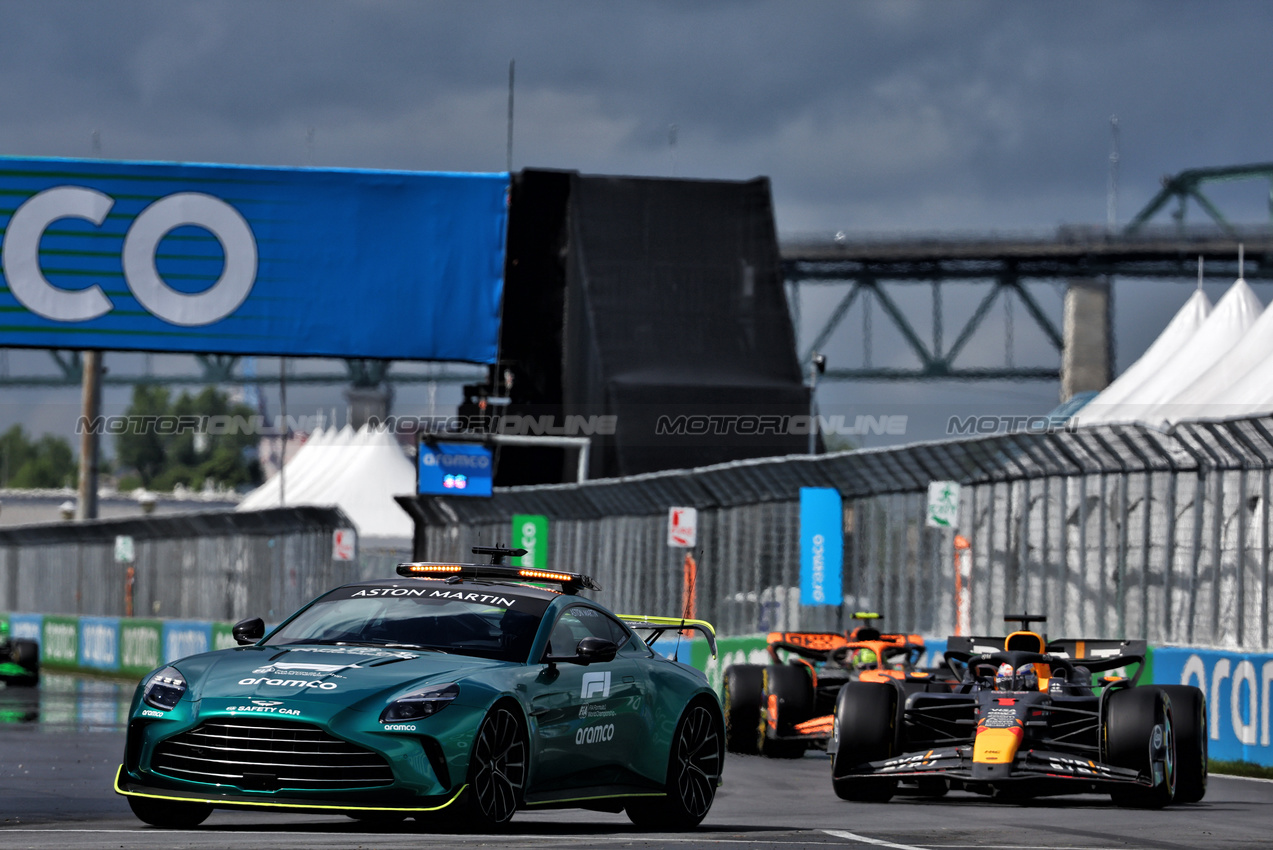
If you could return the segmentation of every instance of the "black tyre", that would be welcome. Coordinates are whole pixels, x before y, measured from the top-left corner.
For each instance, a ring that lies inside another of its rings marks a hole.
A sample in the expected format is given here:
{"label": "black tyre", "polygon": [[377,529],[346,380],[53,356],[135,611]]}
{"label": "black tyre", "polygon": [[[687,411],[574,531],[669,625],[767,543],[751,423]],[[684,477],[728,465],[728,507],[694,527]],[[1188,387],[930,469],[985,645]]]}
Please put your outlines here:
{"label": "black tyre", "polygon": [[770,665],[763,669],[762,701],[756,735],[757,747],[761,755],[773,758],[800,758],[808,747],[807,742],[800,740],[779,740],[769,737],[770,733],[782,736],[797,735],[794,726],[812,718],[815,695],[811,678],[807,668],[793,665]]}
{"label": "black tyre", "polygon": [[188,829],[196,827],[209,817],[213,809],[210,805],[156,799],[144,797],[128,796],[128,802],[135,816],[149,825],[166,829]]}
{"label": "black tyre", "polygon": [[665,796],[633,798],[624,807],[633,824],[644,829],[692,829],[702,821],[710,809],[720,780],[724,759],[724,730],[720,716],[707,702],[695,702],[686,709],[677,725],[669,758]]}
{"label": "black tyre", "polygon": [[1173,803],[1193,803],[1204,799],[1207,790],[1209,732],[1206,702],[1203,692],[1195,686],[1176,685],[1160,687],[1170,697],[1176,740],[1176,788]]}
{"label": "black tyre", "polygon": [[754,754],[758,753],[756,732],[760,721],[764,667],[752,664],[740,664],[727,667],[724,674],[724,702],[726,747],[729,752],[744,754]]}
{"label": "black tyre", "polygon": [[1170,699],[1160,688],[1134,687],[1119,690],[1111,694],[1106,704],[1104,723],[1104,736],[1107,759],[1113,765],[1137,770],[1141,776],[1152,780],[1152,786],[1123,786],[1110,792],[1115,804],[1123,807],[1157,809],[1173,801],[1176,778],[1176,743]]}
{"label": "black tyre", "polygon": [[15,639],[12,644],[12,661],[22,667],[34,673],[39,670],[39,644],[34,641],[25,639]]}
{"label": "black tyre", "polygon": [[481,829],[494,829],[507,824],[522,804],[529,764],[528,738],[519,712],[506,704],[496,704],[484,719],[474,739],[468,774],[468,788],[462,810],[465,826]]}
{"label": "black tyre", "polygon": [[834,791],[841,799],[868,802],[883,802],[892,798],[897,788],[897,779],[877,778],[848,778],[848,770],[859,765],[888,758],[895,754],[897,746],[897,723],[898,689],[891,685],[882,683],[852,682],[842,688],[837,698],[832,739],[828,749],[832,751],[832,778]]}

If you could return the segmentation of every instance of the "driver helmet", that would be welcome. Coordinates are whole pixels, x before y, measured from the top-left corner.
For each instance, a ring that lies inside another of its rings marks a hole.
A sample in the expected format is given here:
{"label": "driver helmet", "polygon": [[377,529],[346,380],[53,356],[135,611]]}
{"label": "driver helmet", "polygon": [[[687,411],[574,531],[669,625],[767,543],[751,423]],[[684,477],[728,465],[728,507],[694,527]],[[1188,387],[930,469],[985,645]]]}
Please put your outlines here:
{"label": "driver helmet", "polygon": [[1017,675],[1018,689],[1027,691],[1038,690],[1039,683],[1039,679],[1035,665],[1032,662],[1021,666],[1016,671]]}
{"label": "driver helmet", "polygon": [[995,679],[995,686],[997,690],[1012,690],[1014,686],[1014,669],[1011,664],[1004,662],[997,668]]}
{"label": "driver helmet", "polygon": [[853,663],[858,666],[876,663],[878,660],[878,655],[872,650],[868,648],[861,648],[856,651],[853,657]]}

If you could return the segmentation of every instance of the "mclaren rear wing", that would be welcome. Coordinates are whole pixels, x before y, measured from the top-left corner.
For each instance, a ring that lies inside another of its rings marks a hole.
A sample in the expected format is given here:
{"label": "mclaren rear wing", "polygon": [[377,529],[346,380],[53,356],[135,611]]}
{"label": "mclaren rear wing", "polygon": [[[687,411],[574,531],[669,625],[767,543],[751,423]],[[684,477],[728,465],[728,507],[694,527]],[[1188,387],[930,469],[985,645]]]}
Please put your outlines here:
{"label": "mclaren rear wing", "polygon": [[651,645],[668,631],[697,631],[706,638],[712,657],[717,657],[717,647],[714,627],[707,621],[691,619],[637,615],[618,615],[619,619],[632,629],[649,632],[644,639],[647,645]]}

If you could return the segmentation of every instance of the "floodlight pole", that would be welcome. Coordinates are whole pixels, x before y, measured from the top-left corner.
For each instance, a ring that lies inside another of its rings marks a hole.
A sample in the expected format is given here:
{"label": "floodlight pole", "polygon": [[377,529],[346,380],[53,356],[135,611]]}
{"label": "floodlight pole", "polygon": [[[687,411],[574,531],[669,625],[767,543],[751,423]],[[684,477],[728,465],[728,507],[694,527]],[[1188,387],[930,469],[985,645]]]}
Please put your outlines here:
{"label": "floodlight pole", "polygon": [[99,442],[96,425],[101,410],[101,389],[102,355],[101,351],[89,350],[82,354],[82,409],[80,443],[80,456],[76,513],[76,520],[96,519],[98,515],[98,474]]}
{"label": "floodlight pole", "polygon": [[826,369],[826,356],[814,351],[810,360],[810,385],[809,410],[808,455],[816,455],[816,391],[818,375],[824,373]]}

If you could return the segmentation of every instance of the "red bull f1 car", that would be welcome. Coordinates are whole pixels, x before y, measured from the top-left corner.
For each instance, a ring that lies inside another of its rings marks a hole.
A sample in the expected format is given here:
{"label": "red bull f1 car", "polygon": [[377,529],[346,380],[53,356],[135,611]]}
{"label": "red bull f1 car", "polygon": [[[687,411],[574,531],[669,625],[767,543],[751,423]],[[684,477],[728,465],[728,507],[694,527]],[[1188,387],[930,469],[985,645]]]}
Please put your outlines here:
{"label": "red bull f1 car", "polygon": [[727,748],[733,752],[789,759],[801,756],[807,749],[825,747],[832,731],[834,706],[840,690],[849,682],[900,681],[922,688],[935,674],[915,668],[926,647],[919,635],[880,632],[873,624],[880,615],[860,612],[854,616],[865,623],[847,634],[832,632],[775,632],[768,634],[769,665],[743,664],[727,667],[724,678],[724,700]]}
{"label": "red bull f1 car", "polygon": [[[1117,805],[1147,809],[1202,800],[1207,786],[1207,715],[1204,694],[1196,687],[1139,685],[1147,647],[1143,640],[1050,640],[1029,627],[1044,618],[1018,614],[1004,618],[1023,627],[1005,637],[950,637],[946,657],[958,680],[917,689],[900,680],[848,682],[838,693],[828,751],[832,756],[832,783],[837,796],[847,800],[880,802],[891,798],[901,783],[917,786],[921,794],[941,795],[952,788],[1015,799],[1070,793],[1108,793]],[[1111,674],[1135,666],[1132,677]]]}

